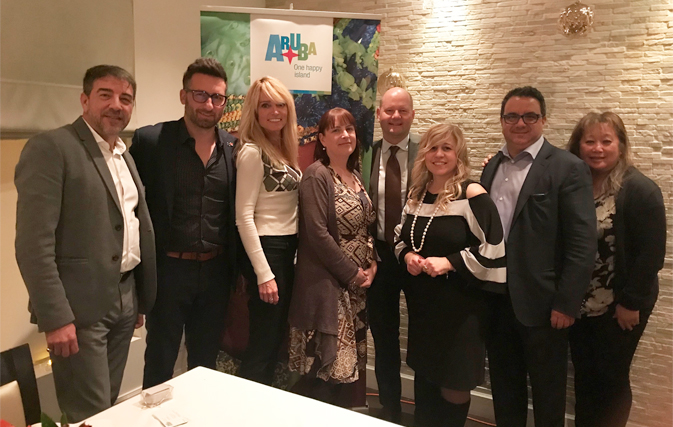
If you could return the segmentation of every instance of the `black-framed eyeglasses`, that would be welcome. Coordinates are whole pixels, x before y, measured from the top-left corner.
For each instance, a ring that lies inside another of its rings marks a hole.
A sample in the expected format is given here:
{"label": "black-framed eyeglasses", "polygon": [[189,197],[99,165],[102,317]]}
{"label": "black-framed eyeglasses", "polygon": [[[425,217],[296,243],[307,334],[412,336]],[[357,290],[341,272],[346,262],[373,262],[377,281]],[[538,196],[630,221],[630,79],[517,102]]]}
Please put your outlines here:
{"label": "black-framed eyeglasses", "polygon": [[217,93],[211,94],[205,91],[199,90],[185,90],[191,93],[194,100],[199,103],[206,103],[209,98],[212,102],[213,106],[218,107],[225,105],[228,97]]}
{"label": "black-framed eyeglasses", "polygon": [[539,119],[543,117],[542,115],[534,113],[526,113],[521,115],[514,113],[510,113],[501,116],[505,123],[510,125],[518,123],[521,118],[525,124],[533,124],[537,123]]}

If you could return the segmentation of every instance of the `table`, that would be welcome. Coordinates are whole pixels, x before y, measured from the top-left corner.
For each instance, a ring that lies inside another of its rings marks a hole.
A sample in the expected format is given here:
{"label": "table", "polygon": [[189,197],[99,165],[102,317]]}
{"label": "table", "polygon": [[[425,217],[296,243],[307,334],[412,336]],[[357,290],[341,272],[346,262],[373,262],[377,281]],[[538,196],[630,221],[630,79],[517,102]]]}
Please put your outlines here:
{"label": "table", "polygon": [[[198,367],[167,382],[173,386],[173,398],[159,406],[175,410],[184,417],[190,420],[185,426],[189,427],[200,426],[256,426],[269,427],[273,426],[312,427],[318,425],[326,427],[345,427],[358,426],[391,427],[393,424],[362,414],[247,380],[202,367]],[[139,395],[85,420],[93,427],[123,426],[128,427],[161,427],[161,423],[152,416],[157,408],[143,408]]]}

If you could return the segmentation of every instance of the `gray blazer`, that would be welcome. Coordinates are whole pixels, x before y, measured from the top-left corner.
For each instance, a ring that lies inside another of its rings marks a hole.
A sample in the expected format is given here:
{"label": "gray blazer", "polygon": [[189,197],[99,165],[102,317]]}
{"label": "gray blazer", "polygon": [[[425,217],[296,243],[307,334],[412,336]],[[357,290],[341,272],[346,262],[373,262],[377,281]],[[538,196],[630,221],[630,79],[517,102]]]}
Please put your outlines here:
{"label": "gray blazer", "polygon": [[[382,150],[381,152],[382,140],[378,140],[373,143],[371,151],[372,151],[371,171],[363,171],[363,176],[365,175],[370,176],[368,192],[371,200],[375,209],[378,209],[378,195],[379,173]],[[409,188],[411,185],[411,175],[413,167],[418,151],[419,144],[421,136],[416,134],[410,133],[410,137],[408,149],[407,185],[407,194]],[[376,237],[375,231],[378,225],[377,222],[379,217],[373,225],[374,235]],[[406,193],[405,196],[402,206],[406,203]]]}
{"label": "gray blazer", "polygon": [[[33,137],[25,145],[15,171],[15,184],[18,192],[16,238],[15,245],[17,262],[29,294],[29,308],[32,322],[37,324],[40,331],[50,331],[74,322],[77,328],[87,327],[104,317],[119,298],[119,286],[124,227],[122,213],[113,180],[99,147],[84,120],[80,117],[72,124]],[[139,192],[139,202],[136,213],[140,223],[141,262],[134,271],[140,313],[149,313],[156,296],[156,261],[153,229],[145,200],[144,190],[132,158],[127,151],[123,154]]]}

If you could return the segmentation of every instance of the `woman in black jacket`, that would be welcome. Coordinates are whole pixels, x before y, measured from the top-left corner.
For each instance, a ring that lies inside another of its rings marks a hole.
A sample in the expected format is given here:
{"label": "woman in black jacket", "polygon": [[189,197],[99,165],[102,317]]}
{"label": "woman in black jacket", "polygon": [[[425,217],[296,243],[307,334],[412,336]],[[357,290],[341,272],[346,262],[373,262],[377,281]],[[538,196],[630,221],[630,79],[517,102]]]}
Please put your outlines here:
{"label": "woman in black jacket", "polygon": [[597,217],[598,249],[594,271],[581,310],[582,316],[570,330],[571,355],[575,371],[576,414],[575,425],[579,427],[610,427],[625,426],[629,416],[632,399],[629,376],[631,362],[658,295],[658,271],[663,267],[666,238],[665,206],[660,188],[632,165],[626,128],[619,116],[610,112],[586,114],[576,125],[568,143],[568,150],[584,160],[591,168]]}

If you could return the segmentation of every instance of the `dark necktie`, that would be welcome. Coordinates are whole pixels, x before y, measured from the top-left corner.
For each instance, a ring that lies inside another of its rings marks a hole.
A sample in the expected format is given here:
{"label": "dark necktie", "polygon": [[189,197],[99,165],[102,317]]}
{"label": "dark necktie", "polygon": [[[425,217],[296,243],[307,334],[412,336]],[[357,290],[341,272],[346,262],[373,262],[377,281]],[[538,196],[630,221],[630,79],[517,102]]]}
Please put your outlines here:
{"label": "dark necktie", "polygon": [[399,162],[395,155],[400,148],[396,146],[390,146],[390,156],[386,164],[385,177],[385,222],[384,233],[386,242],[392,246],[394,238],[394,228],[399,224],[402,212],[401,193],[401,171]]}

